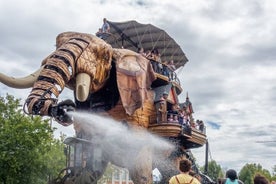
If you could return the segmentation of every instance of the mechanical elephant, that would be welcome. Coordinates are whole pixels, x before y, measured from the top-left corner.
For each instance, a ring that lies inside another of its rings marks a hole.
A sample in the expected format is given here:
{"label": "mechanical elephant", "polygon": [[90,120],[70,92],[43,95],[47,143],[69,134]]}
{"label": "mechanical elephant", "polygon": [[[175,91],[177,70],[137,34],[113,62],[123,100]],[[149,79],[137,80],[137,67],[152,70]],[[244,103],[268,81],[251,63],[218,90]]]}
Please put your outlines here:
{"label": "mechanical elephant", "polygon": [[[57,49],[42,61],[41,68],[33,74],[23,78],[12,78],[0,73],[0,81],[8,86],[16,88],[32,88],[32,89],[25,102],[24,108],[26,113],[34,115],[49,116],[54,117],[57,122],[65,126],[67,126],[73,123],[71,118],[67,112],[71,107],[82,110],[86,110],[108,116],[119,121],[125,121],[131,128],[144,129],[148,127],[151,115],[156,113],[153,101],[154,92],[151,89],[151,84],[156,78],[150,63],[147,59],[135,52],[124,49],[115,49],[101,39],[93,35],[73,32],[66,32],[58,35],[56,43]],[[152,183],[152,178],[151,174],[152,168],[150,154],[150,149],[145,146],[137,153],[137,157],[132,160],[137,166],[130,170],[130,175],[135,184],[141,183],[141,178],[146,178],[147,183]],[[58,97],[65,87],[71,89],[74,93],[75,101],[66,100],[58,103]],[[86,135],[85,130],[80,123],[76,123],[75,126],[77,137],[83,138]],[[94,183],[99,179],[100,173],[89,183]],[[119,158],[115,164],[122,165]]]}

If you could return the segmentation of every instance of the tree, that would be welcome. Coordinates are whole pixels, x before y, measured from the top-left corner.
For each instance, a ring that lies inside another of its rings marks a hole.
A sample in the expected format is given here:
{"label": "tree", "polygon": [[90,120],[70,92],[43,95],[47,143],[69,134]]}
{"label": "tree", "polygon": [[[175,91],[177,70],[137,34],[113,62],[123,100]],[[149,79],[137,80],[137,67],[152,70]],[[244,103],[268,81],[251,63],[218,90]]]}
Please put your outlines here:
{"label": "tree", "polygon": [[276,165],[274,165],[272,175],[273,175],[271,179],[274,181],[276,181]]}
{"label": "tree", "polygon": [[[8,94],[5,98],[0,97],[0,171],[0,183],[6,184],[10,183],[19,184],[23,183],[34,184],[46,183],[50,175],[57,175],[57,170],[61,170],[64,165],[65,159],[62,148],[62,144],[60,141],[53,139],[53,131],[48,122],[50,120],[44,120],[39,116],[34,117],[28,116],[23,113],[19,104],[20,100],[15,98]],[[63,165],[59,164],[63,163]]]}
{"label": "tree", "polygon": [[265,169],[264,170],[260,164],[253,163],[251,164],[247,164],[244,166],[243,167],[239,173],[239,179],[243,181],[244,183],[245,184],[252,184],[254,183],[253,180],[254,177],[257,173],[262,175],[266,177],[269,180],[271,180],[271,176],[269,171]]}
{"label": "tree", "polygon": [[[217,162],[213,160],[209,162],[208,163],[208,171],[207,175],[214,181],[217,181],[218,179],[219,178],[223,178],[223,172],[221,166],[216,163]],[[205,167],[206,166],[204,166],[202,167],[201,168],[202,172]]]}

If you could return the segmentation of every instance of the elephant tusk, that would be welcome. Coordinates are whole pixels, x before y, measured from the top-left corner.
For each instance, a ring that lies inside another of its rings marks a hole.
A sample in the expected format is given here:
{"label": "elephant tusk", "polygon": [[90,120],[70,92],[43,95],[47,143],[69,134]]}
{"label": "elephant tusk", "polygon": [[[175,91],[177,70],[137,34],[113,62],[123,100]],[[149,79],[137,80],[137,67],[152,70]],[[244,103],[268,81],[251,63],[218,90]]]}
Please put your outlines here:
{"label": "elephant tusk", "polygon": [[43,68],[43,65],[42,67],[33,73],[25,77],[19,78],[11,77],[4,74],[0,73],[0,82],[1,82],[6,85],[10,87],[15,88],[22,89],[29,88],[33,87],[33,85],[37,79],[40,73]]}
{"label": "elephant tusk", "polygon": [[83,102],[87,100],[89,94],[90,88],[91,79],[89,75],[86,73],[79,73],[76,78],[76,99],[81,102]]}

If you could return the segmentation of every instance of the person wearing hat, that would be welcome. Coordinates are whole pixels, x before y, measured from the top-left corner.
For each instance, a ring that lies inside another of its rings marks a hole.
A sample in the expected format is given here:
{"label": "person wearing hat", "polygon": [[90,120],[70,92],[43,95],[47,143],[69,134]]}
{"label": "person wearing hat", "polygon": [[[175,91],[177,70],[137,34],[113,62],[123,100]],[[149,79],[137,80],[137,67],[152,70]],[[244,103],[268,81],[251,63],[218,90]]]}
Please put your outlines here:
{"label": "person wearing hat", "polygon": [[222,184],[243,184],[243,182],[238,179],[237,172],[233,169],[229,169],[226,173],[226,179],[223,179]]}

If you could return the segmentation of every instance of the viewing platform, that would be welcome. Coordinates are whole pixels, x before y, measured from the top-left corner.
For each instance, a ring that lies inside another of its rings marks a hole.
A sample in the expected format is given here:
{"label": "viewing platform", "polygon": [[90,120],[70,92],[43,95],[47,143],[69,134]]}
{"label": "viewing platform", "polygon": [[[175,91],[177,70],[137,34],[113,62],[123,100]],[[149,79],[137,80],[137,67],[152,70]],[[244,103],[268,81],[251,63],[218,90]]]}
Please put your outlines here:
{"label": "viewing platform", "polygon": [[149,131],[153,133],[154,134],[167,138],[172,139],[176,139],[181,145],[187,149],[189,149],[201,147],[206,143],[207,139],[205,132],[201,132],[201,131],[195,128],[189,128],[179,124],[180,123],[155,123],[149,125]]}

